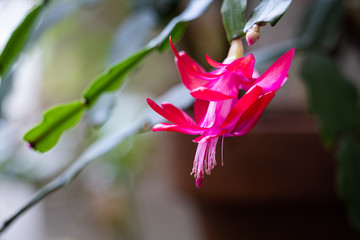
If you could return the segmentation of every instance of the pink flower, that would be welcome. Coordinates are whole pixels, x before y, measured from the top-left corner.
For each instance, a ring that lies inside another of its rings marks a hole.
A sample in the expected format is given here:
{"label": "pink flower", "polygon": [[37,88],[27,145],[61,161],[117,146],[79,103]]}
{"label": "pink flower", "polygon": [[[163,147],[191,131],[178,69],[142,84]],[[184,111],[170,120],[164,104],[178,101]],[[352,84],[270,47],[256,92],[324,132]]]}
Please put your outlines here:
{"label": "pink flower", "polygon": [[195,121],[183,111],[168,103],[164,103],[159,106],[151,100],[147,99],[148,103],[152,109],[172,123],[161,123],[154,126],[152,131],[170,131],[183,133],[192,135],[196,135],[200,134],[200,136],[194,139],[198,144],[193,166],[192,173],[196,179],[196,185],[198,188],[201,186],[204,173],[209,174],[216,164],[215,155],[216,145],[219,137],[241,136],[247,133],[254,127],[263,111],[275,94],[272,90],[262,95],[263,88],[259,86],[253,86],[244,96],[239,99],[235,98],[217,102],[212,102],[195,99],[194,109]]}
{"label": "pink flower", "polygon": [[257,73],[254,69],[255,60],[252,54],[235,60],[230,63],[219,63],[213,60],[206,54],[207,63],[216,69],[208,73],[195,61],[182,50],[179,54],[170,39],[171,46],[175,56],[175,61],[179,71],[183,84],[191,91],[190,94],[195,98],[210,101],[219,101],[238,97],[238,93],[239,89],[243,89],[246,91],[255,85],[262,87],[262,94],[271,91],[276,91],[284,84],[287,79],[288,73],[295,50],[294,48],[289,50],[276,61],[259,77]]}
{"label": "pink flower", "polygon": [[[255,60],[252,54],[235,60],[230,63],[219,63],[213,60],[207,55],[206,58],[209,64],[216,69],[208,73],[203,68],[184,52],[178,53],[170,39],[170,44],[175,55],[175,61],[179,71],[183,84],[190,90],[190,94],[195,98],[194,111],[194,120],[184,112],[169,103],[164,103],[159,106],[151,100],[147,99],[148,103],[152,109],[172,123],[164,123],[158,124],[153,127],[153,131],[171,131],[200,136],[192,140],[198,143],[198,147],[196,153],[192,173],[196,179],[196,186],[200,187],[205,173],[209,174],[216,164],[215,153],[217,141],[220,136],[227,137],[244,135],[254,127],[263,111],[274,96],[276,91],[284,84],[287,79],[288,72],[295,49],[291,49],[282,56],[266,70],[264,74],[260,76],[254,69]],[[244,89],[247,93],[238,100],[239,89]]]}

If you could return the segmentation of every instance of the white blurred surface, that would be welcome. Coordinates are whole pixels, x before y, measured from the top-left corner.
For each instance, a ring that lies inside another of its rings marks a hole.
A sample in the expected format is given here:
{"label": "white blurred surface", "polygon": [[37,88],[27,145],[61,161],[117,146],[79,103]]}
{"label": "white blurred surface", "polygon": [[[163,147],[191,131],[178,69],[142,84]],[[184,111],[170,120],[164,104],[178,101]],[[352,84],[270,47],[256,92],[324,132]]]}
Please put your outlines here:
{"label": "white blurred surface", "polygon": [[[1,240],[19,240],[23,239],[30,240],[41,240],[45,239],[43,235],[44,231],[44,211],[42,203],[41,203],[32,208],[21,217],[14,222],[1,237]],[[0,224],[2,225],[4,221],[23,205],[32,195],[34,191],[31,185],[12,179],[0,178]]]}
{"label": "white blurred surface", "polygon": [[4,0],[0,0],[0,51],[2,50],[15,27],[19,24],[29,10],[33,5],[33,1],[29,0],[10,0],[12,1]]}

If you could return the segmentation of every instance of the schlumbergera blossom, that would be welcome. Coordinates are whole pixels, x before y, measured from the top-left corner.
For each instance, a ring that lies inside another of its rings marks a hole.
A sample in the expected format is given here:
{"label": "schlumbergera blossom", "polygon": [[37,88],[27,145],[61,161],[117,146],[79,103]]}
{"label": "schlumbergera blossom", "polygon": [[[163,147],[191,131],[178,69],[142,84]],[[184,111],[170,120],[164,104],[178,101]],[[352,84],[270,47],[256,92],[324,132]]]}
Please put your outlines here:
{"label": "schlumbergera blossom", "polygon": [[[164,123],[158,124],[153,127],[153,131],[171,131],[200,136],[192,140],[198,143],[198,145],[191,174],[196,178],[196,187],[200,187],[205,173],[209,175],[216,164],[215,153],[218,140],[220,136],[226,137],[239,136],[246,134],[253,128],[259,119],[263,111],[275,95],[275,92],[285,83],[293,56],[295,49],[291,49],[283,55],[274,63],[260,76],[254,69],[255,58],[252,54],[239,58],[228,63],[229,59],[225,59],[223,63],[219,63],[213,60],[206,54],[206,58],[209,64],[216,69],[208,73],[196,62],[182,50],[179,54],[170,40],[171,46],[175,55],[175,61],[179,71],[183,84],[190,90],[190,94],[195,98],[194,109],[194,120],[184,112],[169,103],[164,103],[159,106],[154,101],[147,99],[148,103],[152,109],[172,123]],[[238,97],[240,88],[247,92],[239,99]]]}

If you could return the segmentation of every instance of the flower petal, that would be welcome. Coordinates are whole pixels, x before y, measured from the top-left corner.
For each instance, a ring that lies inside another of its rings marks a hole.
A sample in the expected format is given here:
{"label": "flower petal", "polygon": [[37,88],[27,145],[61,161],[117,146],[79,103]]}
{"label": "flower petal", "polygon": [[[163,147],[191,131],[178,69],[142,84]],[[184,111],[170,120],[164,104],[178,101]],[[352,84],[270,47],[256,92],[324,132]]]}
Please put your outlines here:
{"label": "flower petal", "polygon": [[215,108],[214,114],[216,119],[215,124],[216,122],[217,126],[221,126],[229,114],[231,110],[234,106],[238,100],[238,98],[234,98],[226,100],[222,101],[212,102],[210,103],[216,105]]}
{"label": "flower petal", "polygon": [[206,73],[204,70],[201,66],[183,51],[182,50],[179,54],[177,51],[170,38],[170,45],[175,55],[175,62],[178,68],[183,84],[190,90],[192,90],[197,87],[206,85],[209,81],[213,80],[219,77],[222,74]]}
{"label": "flower petal", "polygon": [[159,114],[168,120],[176,124],[183,125],[196,125],[196,124],[193,119],[180,109],[169,103],[164,103],[160,105],[162,106],[157,105],[155,102],[148,98],[147,101],[150,107]]}
{"label": "flower petal", "polygon": [[262,113],[266,107],[268,105],[275,95],[275,93],[273,92],[268,92],[262,96],[253,104],[246,110],[237,123],[232,133],[233,136],[240,136],[245,134],[249,132],[255,125],[258,121]]}
{"label": "flower petal", "polygon": [[[198,87],[203,86],[209,83],[209,81],[214,80],[219,77],[216,75],[208,75],[204,76],[205,73],[202,73],[197,70],[197,66],[196,69],[189,66],[188,64],[192,64],[190,63],[195,61],[193,60],[189,61],[190,57],[184,52],[180,52],[179,57],[175,57],[175,62],[177,66],[181,79],[185,87],[191,90]],[[185,62],[184,58],[188,60]]]}
{"label": "flower petal", "polygon": [[210,57],[207,53],[206,55],[206,59],[209,65],[215,68],[219,68],[228,66],[228,64],[226,64],[220,63],[216,61],[211,58]]}
{"label": "flower petal", "polygon": [[180,51],[179,55],[178,53],[179,58],[180,58],[185,62],[187,66],[196,71],[200,73],[207,73],[204,68],[200,65],[191,57],[184,51]]}
{"label": "flower petal", "polygon": [[230,99],[237,97],[238,96],[233,95],[233,96],[226,95],[218,91],[212,90],[205,87],[200,87],[198,88],[197,88],[190,93],[194,98],[209,101],[220,101]]}
{"label": "flower petal", "polygon": [[[217,103],[219,103],[219,102],[209,102],[209,104],[206,110],[206,112],[204,116],[200,122],[197,125],[201,127],[208,128],[212,127],[214,125],[215,121],[217,118]],[[220,103],[223,102],[224,101],[220,101]]]}
{"label": "flower petal", "polygon": [[266,71],[266,72],[257,79],[256,78],[255,84],[263,88],[263,93],[271,91],[276,91],[284,84],[287,79],[289,69],[295,52],[295,48],[288,50],[285,54],[284,54],[271,65]]}
{"label": "flower petal", "polygon": [[226,67],[227,70],[235,73],[238,75],[248,78],[251,78],[253,75],[254,66],[255,62],[255,58],[254,58],[253,54],[249,54],[248,56],[240,58],[234,61]]}
{"label": "flower petal", "polygon": [[216,138],[227,133],[227,130],[219,127],[213,127],[203,133],[198,137],[193,140],[193,142],[197,142],[198,143],[202,141],[208,141],[213,138]]}
{"label": "flower petal", "polygon": [[161,123],[155,125],[152,130],[153,132],[160,131],[169,131],[176,132],[193,135],[202,134],[206,129],[200,127],[194,126],[182,126],[174,124],[165,123]]}
{"label": "flower petal", "polygon": [[[214,81],[203,87],[205,87],[211,90],[220,92],[225,95],[235,98],[237,99],[240,86],[240,82],[243,77],[242,77],[230,72],[228,72],[223,75],[216,81]],[[246,83],[244,84],[249,84],[247,83]]]}
{"label": "flower petal", "polygon": [[195,99],[194,106],[194,117],[197,124],[198,124],[202,121],[205,116],[207,112],[208,108],[210,102],[208,101],[203,100],[199,99]]}
{"label": "flower petal", "polygon": [[220,101],[238,97],[238,93],[240,85],[237,79],[235,79],[239,77],[234,74],[230,73],[225,73],[225,74],[221,76],[218,80],[212,82],[202,87],[199,87],[195,89],[191,92],[191,95],[195,98],[210,101]]}
{"label": "flower petal", "polygon": [[245,111],[252,106],[258,98],[262,90],[262,88],[258,86],[255,86],[249,90],[245,95],[240,98],[231,110],[224,121],[221,126],[223,128],[227,128],[231,132],[235,125],[242,116]]}

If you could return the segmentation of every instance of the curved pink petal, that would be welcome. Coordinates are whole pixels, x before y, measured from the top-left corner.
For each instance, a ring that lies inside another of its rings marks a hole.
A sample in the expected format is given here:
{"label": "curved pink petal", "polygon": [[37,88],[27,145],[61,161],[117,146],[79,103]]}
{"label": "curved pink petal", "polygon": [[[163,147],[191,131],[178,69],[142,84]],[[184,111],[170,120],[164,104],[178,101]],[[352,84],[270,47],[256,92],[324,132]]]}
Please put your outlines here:
{"label": "curved pink petal", "polygon": [[152,130],[153,132],[160,131],[167,131],[176,132],[193,135],[201,134],[205,131],[207,130],[207,129],[195,126],[182,126],[174,124],[165,123],[161,123],[155,125]]}
{"label": "curved pink petal", "polygon": [[[187,89],[192,90],[198,87],[204,86],[205,85],[209,83],[209,79],[203,77],[198,74],[198,72],[189,67],[182,61],[181,61],[177,58],[175,58],[175,62],[177,67],[179,71],[180,77],[182,82]],[[185,52],[180,53],[184,56],[187,56]]]}
{"label": "curved pink petal", "polygon": [[285,54],[284,54],[278,59],[267,69],[265,73],[258,78],[256,79],[255,84],[263,88],[263,93],[271,91],[276,91],[284,84],[287,79],[289,69],[295,52],[295,48],[288,50]]}
{"label": "curved pink petal", "polygon": [[262,88],[258,86],[256,86],[251,89],[243,96],[240,98],[231,110],[224,121],[221,126],[223,128],[227,128],[231,132],[233,128],[238,121],[246,110],[250,108],[257,100],[262,90]]}
{"label": "curved pink petal", "polygon": [[227,117],[229,113],[234,106],[238,100],[238,98],[234,98],[230,99],[222,101],[212,102],[212,104],[216,105],[216,108],[214,114],[216,119],[215,122],[217,126],[221,126],[224,121]]}
{"label": "curved pink petal", "polygon": [[157,105],[155,102],[148,98],[147,101],[150,107],[159,114],[168,120],[176,124],[183,125],[196,125],[196,124],[193,119],[180,109],[169,103],[164,103],[160,105],[162,106]]}
{"label": "curved pink petal", "polygon": [[[209,102],[204,116],[198,124],[198,126],[204,127],[205,128],[209,128],[213,126],[217,118],[218,118],[217,113],[217,106],[219,102]],[[224,101],[220,101],[221,104]]]}
{"label": "curved pink petal", "polygon": [[221,73],[217,74],[211,73],[206,73],[202,67],[182,50],[179,54],[177,51],[170,38],[170,45],[175,55],[175,62],[178,68],[183,84],[190,90],[191,90],[200,86],[203,86],[208,83],[208,82],[217,78],[221,75]]}
{"label": "curved pink petal", "polygon": [[[195,75],[195,76],[209,80],[213,79],[218,77],[219,76],[213,73],[207,73],[203,71],[200,71],[198,70],[203,68],[198,64],[188,55],[183,51],[179,52],[181,53],[176,52],[175,55],[175,61],[177,65],[180,64],[188,71],[188,73]],[[175,51],[176,51],[175,47],[173,50],[175,49]]]}
{"label": "curved pink petal", "polygon": [[211,128],[203,133],[202,135],[194,139],[193,142],[195,142],[199,143],[201,141],[209,141],[209,139],[216,138],[228,132],[226,131],[228,130],[217,127],[218,128]]}
{"label": "curved pink petal", "polygon": [[170,121],[174,122],[172,123],[187,125],[196,125],[196,124],[192,118],[182,110],[169,103],[166,103],[166,102],[160,105],[163,107],[163,108],[171,118]]}
{"label": "curved pink petal", "polygon": [[228,115],[230,111],[235,104],[237,100],[237,98],[233,98],[231,99],[220,101],[212,101],[208,104],[205,115],[204,116],[198,124],[198,126],[200,126],[206,128],[213,128],[219,126],[223,123],[225,119]]}
{"label": "curved pink petal", "polygon": [[273,92],[268,92],[257,100],[257,101],[248,108],[244,113],[236,124],[234,129],[232,133],[233,136],[239,136],[243,135],[247,133],[255,126],[264,110],[276,94]]}
{"label": "curved pink petal", "polygon": [[195,89],[191,92],[191,95],[195,98],[210,101],[220,101],[238,97],[238,93],[240,85],[238,80],[236,79],[239,77],[234,74],[228,73],[223,74],[218,80],[212,82],[202,87],[199,87]]}
{"label": "curved pink petal", "polygon": [[254,68],[254,72],[253,73],[252,78],[256,78],[260,77],[260,73]]}
{"label": "curved pink petal", "polygon": [[227,70],[235,73],[239,75],[247,78],[251,78],[253,75],[254,66],[255,62],[255,58],[254,58],[253,54],[249,54],[248,56],[240,58],[234,61],[226,67]]}
{"label": "curved pink petal", "polygon": [[210,102],[208,101],[203,100],[199,99],[195,99],[194,106],[194,117],[197,124],[198,124],[202,121],[205,116],[208,109],[208,107]]}
{"label": "curved pink petal", "polygon": [[189,93],[194,97],[194,98],[209,101],[220,101],[230,99],[237,97],[238,96],[233,95],[233,96],[226,95],[218,91],[207,89],[209,88],[204,87],[200,87]]}
{"label": "curved pink petal", "polygon": [[[206,101],[197,99],[195,100],[194,109],[195,118],[197,122],[197,126],[199,126],[205,128],[212,128],[215,126],[220,126],[223,122],[232,108],[235,104],[237,100],[236,98],[220,101]],[[199,115],[198,117],[196,116]]]}
{"label": "curved pink petal", "polygon": [[184,51],[180,51],[179,55],[178,53],[179,58],[180,58],[185,62],[187,66],[196,71],[200,73],[207,73],[204,68],[200,65]]}
{"label": "curved pink petal", "polygon": [[209,65],[215,68],[218,68],[225,67],[229,64],[226,64],[220,63],[216,61],[211,58],[210,57],[207,53],[206,55],[206,59]]}
{"label": "curved pink petal", "polygon": [[236,98],[238,97],[238,93],[240,85],[239,78],[243,78],[232,73],[228,72],[223,75],[216,81],[214,81],[205,86],[207,88],[212,89],[210,90],[221,92],[222,94],[230,96]]}

